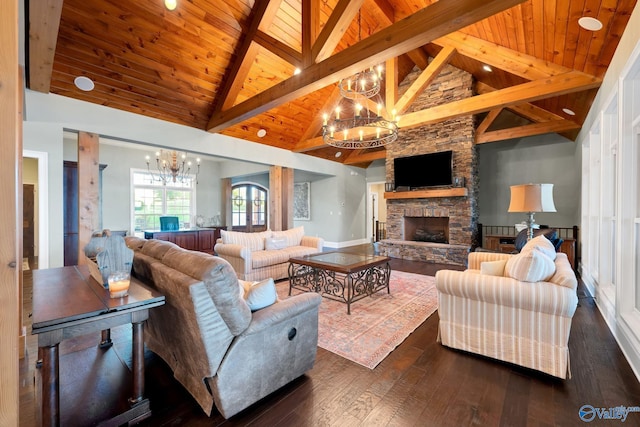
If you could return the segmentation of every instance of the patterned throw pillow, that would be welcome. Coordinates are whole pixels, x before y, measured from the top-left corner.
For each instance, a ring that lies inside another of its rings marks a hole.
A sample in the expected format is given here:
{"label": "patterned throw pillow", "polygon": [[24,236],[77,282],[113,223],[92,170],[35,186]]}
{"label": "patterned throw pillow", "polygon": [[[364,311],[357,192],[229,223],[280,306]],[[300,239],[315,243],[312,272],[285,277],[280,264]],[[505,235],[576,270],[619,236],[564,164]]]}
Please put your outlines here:
{"label": "patterned throw pillow", "polygon": [[555,266],[554,261],[542,252],[537,250],[530,250],[513,256],[507,261],[505,269],[505,275],[519,281],[530,282],[546,281],[554,275],[555,271]]}

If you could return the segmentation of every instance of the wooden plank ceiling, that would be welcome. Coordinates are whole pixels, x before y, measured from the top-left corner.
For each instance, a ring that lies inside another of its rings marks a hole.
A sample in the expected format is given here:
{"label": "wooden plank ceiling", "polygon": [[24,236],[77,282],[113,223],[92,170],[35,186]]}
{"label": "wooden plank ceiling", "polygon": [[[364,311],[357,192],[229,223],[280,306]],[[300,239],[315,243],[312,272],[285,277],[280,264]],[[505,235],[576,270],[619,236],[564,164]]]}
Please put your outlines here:
{"label": "wooden plank ceiling", "polygon": [[[478,114],[477,144],[554,131],[575,140],[635,5],[635,0],[350,0],[179,0],[176,10],[168,11],[161,0],[30,0],[29,9],[28,86],[34,90],[53,93],[194,127],[362,167],[385,156],[385,149],[341,150],[325,145],[320,135],[322,112],[331,110],[340,101],[336,81],[370,65],[386,63],[384,99],[388,112],[395,107],[402,116],[399,130],[439,122],[459,115]],[[405,114],[415,94],[448,64],[474,75],[477,95],[472,98]],[[419,83],[398,95],[397,85],[415,66],[422,71]],[[594,32],[579,27],[578,19],[585,16],[600,19],[604,28]],[[76,76],[87,76],[95,82],[95,89],[86,93],[73,85]],[[261,139],[257,134],[259,128],[268,131]],[[482,69],[489,64],[491,72]]]}

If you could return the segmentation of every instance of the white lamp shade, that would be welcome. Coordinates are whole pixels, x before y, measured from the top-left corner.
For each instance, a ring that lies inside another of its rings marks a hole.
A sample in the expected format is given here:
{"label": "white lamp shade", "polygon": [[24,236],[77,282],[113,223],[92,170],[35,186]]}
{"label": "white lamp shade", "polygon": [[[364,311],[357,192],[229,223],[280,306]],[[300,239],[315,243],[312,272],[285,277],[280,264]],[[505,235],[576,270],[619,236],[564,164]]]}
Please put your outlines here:
{"label": "white lamp shade", "polygon": [[522,185],[515,185],[511,186],[511,197],[508,212],[557,212],[553,200],[553,184],[524,184]]}

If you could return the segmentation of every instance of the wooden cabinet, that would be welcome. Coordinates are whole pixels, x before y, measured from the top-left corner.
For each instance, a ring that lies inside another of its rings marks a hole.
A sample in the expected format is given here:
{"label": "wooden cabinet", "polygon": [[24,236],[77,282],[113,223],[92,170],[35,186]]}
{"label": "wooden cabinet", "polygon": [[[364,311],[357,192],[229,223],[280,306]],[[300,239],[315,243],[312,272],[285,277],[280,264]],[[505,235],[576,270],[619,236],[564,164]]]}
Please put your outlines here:
{"label": "wooden cabinet", "polygon": [[[485,248],[489,250],[505,253],[511,253],[515,252],[515,242],[516,236],[508,235],[487,235],[485,238]],[[566,254],[573,269],[575,270],[576,266],[576,243],[575,239],[570,239],[568,238],[563,240],[563,242],[560,247],[559,251]]]}
{"label": "wooden cabinet", "polygon": [[217,239],[220,237],[220,228],[204,228],[202,229],[170,231],[145,231],[144,234],[145,239],[153,239],[169,241],[176,244],[184,249],[201,251],[209,253],[213,253],[213,248]]}

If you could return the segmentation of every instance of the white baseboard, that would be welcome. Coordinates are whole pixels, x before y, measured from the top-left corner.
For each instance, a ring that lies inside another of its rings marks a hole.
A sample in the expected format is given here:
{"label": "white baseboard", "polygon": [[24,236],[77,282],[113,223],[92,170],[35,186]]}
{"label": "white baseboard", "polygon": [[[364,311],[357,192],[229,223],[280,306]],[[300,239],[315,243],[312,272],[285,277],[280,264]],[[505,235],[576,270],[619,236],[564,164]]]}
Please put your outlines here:
{"label": "white baseboard", "polygon": [[367,244],[371,243],[371,240],[366,238],[362,238],[364,239],[358,239],[349,241],[339,242],[334,242],[326,241],[325,239],[324,246],[324,247],[329,248],[337,249],[352,246]]}

